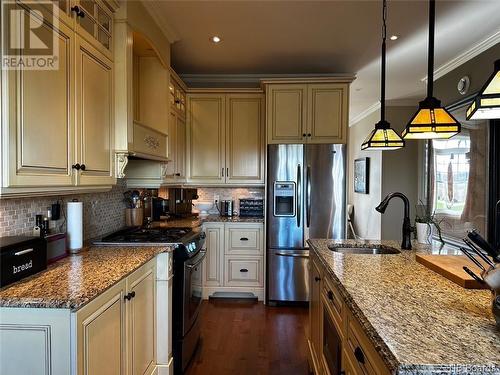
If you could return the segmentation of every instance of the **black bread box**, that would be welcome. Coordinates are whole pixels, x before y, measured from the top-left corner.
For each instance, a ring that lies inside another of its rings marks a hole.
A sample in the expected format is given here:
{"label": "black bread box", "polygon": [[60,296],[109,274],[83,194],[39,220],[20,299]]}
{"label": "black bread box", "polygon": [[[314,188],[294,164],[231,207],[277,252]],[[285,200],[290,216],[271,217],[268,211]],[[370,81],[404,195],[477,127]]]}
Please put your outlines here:
{"label": "black bread box", "polygon": [[37,237],[15,236],[5,237],[0,238],[0,288],[46,269],[47,265],[47,243],[44,238]]}

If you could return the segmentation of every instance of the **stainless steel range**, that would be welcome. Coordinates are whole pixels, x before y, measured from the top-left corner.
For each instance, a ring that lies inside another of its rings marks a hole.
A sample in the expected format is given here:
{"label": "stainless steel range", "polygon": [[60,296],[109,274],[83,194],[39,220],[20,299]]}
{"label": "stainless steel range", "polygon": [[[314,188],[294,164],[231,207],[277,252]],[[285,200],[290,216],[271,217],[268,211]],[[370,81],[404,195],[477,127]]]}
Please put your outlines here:
{"label": "stainless steel range", "polygon": [[201,264],[206,254],[205,245],[205,233],[199,228],[129,228],[111,234],[94,243],[98,245],[162,246],[167,244],[175,246],[173,254],[174,265],[172,318],[174,370],[175,375],[182,374],[186,368],[196,349],[200,336],[199,315],[202,299]]}

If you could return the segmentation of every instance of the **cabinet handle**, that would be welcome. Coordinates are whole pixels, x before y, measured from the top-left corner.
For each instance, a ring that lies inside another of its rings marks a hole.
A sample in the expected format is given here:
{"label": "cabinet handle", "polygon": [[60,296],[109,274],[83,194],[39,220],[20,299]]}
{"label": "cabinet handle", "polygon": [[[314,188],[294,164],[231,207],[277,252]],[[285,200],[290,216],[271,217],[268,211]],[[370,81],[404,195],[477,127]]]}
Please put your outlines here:
{"label": "cabinet handle", "polygon": [[224,168],[221,168],[221,172],[223,178],[224,176]]}
{"label": "cabinet handle", "polygon": [[81,168],[81,167],[79,163],[75,163],[77,164],[72,165],[72,169],[80,170]]}
{"label": "cabinet handle", "polygon": [[240,241],[248,241],[248,238],[244,237],[240,238]]}
{"label": "cabinet handle", "polygon": [[315,277],[315,281],[318,282],[322,279],[319,277]]}
{"label": "cabinet handle", "polygon": [[310,137],[313,135],[310,133],[308,133],[307,136]]}
{"label": "cabinet handle", "polygon": [[175,173],[175,176],[180,176],[182,174],[178,173]]}
{"label": "cabinet handle", "polygon": [[354,353],[355,357],[359,363],[360,362],[361,364],[365,364],[365,357],[363,352],[361,348],[359,346],[355,348]]}
{"label": "cabinet handle", "polygon": [[306,133],[303,133],[302,136],[305,137],[306,137]]}
{"label": "cabinet handle", "polygon": [[226,168],[226,176],[229,177],[229,168]]}
{"label": "cabinet handle", "polygon": [[333,293],[330,289],[327,294],[329,300],[333,301]]}
{"label": "cabinet handle", "polygon": [[248,269],[244,268],[239,270],[241,271],[240,272],[244,273],[248,272]]}
{"label": "cabinet handle", "polygon": [[80,168],[82,171],[85,171],[86,167],[85,164],[82,164]]}

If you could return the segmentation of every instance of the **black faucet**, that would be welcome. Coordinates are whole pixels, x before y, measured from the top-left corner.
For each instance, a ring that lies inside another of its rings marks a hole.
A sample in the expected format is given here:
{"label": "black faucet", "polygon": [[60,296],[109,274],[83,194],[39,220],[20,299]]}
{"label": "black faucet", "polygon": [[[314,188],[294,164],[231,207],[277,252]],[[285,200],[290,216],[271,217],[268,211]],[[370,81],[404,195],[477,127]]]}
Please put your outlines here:
{"label": "black faucet", "polygon": [[411,240],[411,235],[412,229],[409,214],[410,216],[410,204],[408,198],[402,193],[398,192],[394,192],[387,195],[383,200],[375,209],[379,212],[383,214],[385,212],[390,200],[395,197],[398,197],[402,199],[404,203],[404,215],[402,232],[403,236],[401,247],[403,249],[412,249]]}

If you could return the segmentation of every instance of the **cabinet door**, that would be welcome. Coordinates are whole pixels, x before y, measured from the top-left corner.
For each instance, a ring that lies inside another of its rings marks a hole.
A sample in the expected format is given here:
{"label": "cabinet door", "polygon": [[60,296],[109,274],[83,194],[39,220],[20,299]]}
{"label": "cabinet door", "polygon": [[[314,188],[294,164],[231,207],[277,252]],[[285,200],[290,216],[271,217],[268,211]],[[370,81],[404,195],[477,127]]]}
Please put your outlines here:
{"label": "cabinet door", "polygon": [[167,182],[183,182],[186,177],[185,169],[186,159],[186,127],[184,119],[177,113],[172,111],[170,115],[169,126],[168,140],[169,160],[166,164],[164,171],[164,177]]}
{"label": "cabinet door", "polygon": [[[58,70],[2,70],[3,91],[2,99],[7,110],[4,114],[5,133],[1,135],[9,140],[4,143],[4,157],[9,169],[4,171],[4,186],[8,187],[37,186],[70,186],[74,183],[72,173],[74,138],[74,55],[74,33],[61,22],[58,28],[44,22],[37,34],[41,41],[49,45],[55,33],[58,39],[59,51]],[[24,23],[29,25],[31,15],[26,10]],[[11,21],[6,17],[6,23]],[[17,5],[19,10],[24,9]]]}
{"label": "cabinet door", "polygon": [[108,185],[114,183],[113,172],[112,168],[113,164],[113,87],[112,64],[109,60],[86,41],[77,36],[76,63],[76,111],[78,135],[77,140],[77,159],[80,164],[85,166],[85,170],[81,170],[78,174],[78,185]]}
{"label": "cabinet door", "polygon": [[186,179],[186,123],[183,116],[177,116],[176,121],[176,179],[183,181]]}
{"label": "cabinet door", "polygon": [[267,138],[268,144],[297,143],[305,143],[306,115],[307,85],[303,84],[270,84],[267,88],[267,103],[266,110],[267,132]]}
{"label": "cabinet door", "polygon": [[223,282],[224,243],[224,224],[207,224],[203,227],[206,234],[206,244],[207,252],[203,267],[203,286],[222,286]]}
{"label": "cabinet door", "polygon": [[146,57],[138,57],[138,88],[139,122],[144,125],[161,133],[168,134],[169,121],[170,117],[170,106],[168,105],[169,95],[169,74],[167,70],[156,56]]}
{"label": "cabinet door", "polygon": [[226,100],[226,124],[226,183],[264,184],[264,125],[263,117],[264,113],[263,108],[264,106],[263,95],[259,94],[229,94]]}
{"label": "cabinet door", "polygon": [[219,184],[225,182],[225,95],[215,94],[197,94],[191,95],[188,99],[188,143],[189,153],[188,176],[189,182],[211,184]]}
{"label": "cabinet door", "polygon": [[124,299],[126,287],[125,280],[122,280],[92,301],[76,313],[77,335],[77,361],[78,375],[125,375],[125,307]]}
{"label": "cabinet door", "polygon": [[321,278],[319,270],[314,261],[311,261],[310,286],[310,295],[309,316],[310,336],[309,338],[313,353],[313,361],[317,373],[322,371],[321,363],[319,359],[322,352],[321,343],[321,320],[322,316],[321,301]]}
{"label": "cabinet door", "polygon": [[307,143],[346,143],[347,139],[348,115],[348,84],[308,84],[308,108],[307,112],[308,116],[307,127]]}
{"label": "cabinet door", "polygon": [[134,296],[127,302],[128,306],[128,366],[130,375],[141,375],[150,372],[156,365],[156,293],[155,282],[156,278],[155,261],[151,261],[142,267],[127,278],[127,291]]}

